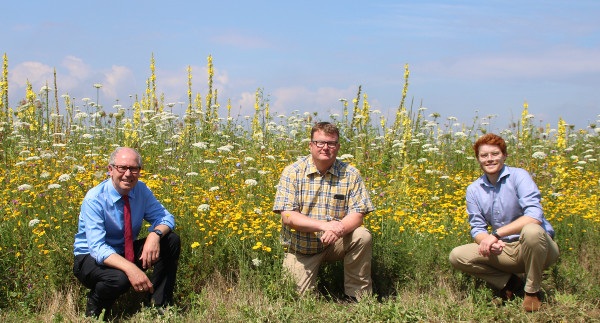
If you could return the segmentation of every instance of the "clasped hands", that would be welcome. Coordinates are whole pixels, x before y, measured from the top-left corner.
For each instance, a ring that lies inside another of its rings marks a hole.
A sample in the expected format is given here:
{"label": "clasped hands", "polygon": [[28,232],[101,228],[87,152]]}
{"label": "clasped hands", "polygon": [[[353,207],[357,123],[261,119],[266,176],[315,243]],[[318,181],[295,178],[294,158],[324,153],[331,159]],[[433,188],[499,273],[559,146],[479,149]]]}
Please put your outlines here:
{"label": "clasped hands", "polygon": [[505,245],[506,245],[504,241],[497,239],[494,235],[490,235],[480,242],[478,250],[480,255],[487,257],[494,255],[500,255]]}
{"label": "clasped hands", "polygon": [[329,245],[334,243],[345,234],[345,228],[343,224],[339,221],[328,221],[324,226],[322,231],[324,232],[320,239],[323,244]]}

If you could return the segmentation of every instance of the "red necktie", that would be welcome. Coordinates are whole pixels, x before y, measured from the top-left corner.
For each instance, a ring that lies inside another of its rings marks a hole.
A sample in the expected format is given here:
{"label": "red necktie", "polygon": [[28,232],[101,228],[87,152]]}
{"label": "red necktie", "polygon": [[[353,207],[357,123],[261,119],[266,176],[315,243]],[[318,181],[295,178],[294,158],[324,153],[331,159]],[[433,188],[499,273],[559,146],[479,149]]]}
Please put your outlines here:
{"label": "red necktie", "polygon": [[133,240],[132,235],[131,212],[130,204],[127,196],[123,196],[122,198],[124,201],[124,226],[125,232],[124,236],[125,240],[125,258],[131,262],[134,262]]}

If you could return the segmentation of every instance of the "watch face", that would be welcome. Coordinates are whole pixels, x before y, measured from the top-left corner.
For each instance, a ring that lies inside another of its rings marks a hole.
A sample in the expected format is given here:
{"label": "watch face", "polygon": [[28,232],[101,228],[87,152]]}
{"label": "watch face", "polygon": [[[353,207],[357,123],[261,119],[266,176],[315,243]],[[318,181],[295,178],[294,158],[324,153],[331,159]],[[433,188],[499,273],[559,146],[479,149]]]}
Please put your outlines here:
{"label": "watch face", "polygon": [[155,232],[158,236],[159,234],[159,237],[162,237],[162,231],[158,229],[156,229],[151,232]]}

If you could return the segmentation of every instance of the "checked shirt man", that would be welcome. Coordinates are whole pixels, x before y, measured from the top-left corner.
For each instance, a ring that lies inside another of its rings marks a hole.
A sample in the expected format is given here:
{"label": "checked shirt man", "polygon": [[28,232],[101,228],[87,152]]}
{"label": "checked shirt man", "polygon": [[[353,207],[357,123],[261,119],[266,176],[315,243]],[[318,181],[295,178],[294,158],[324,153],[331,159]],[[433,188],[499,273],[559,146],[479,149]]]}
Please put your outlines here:
{"label": "checked shirt man", "polygon": [[340,147],[339,140],[339,131],[335,125],[327,122],[316,123],[311,132],[310,154],[285,168],[280,179],[272,211],[281,214],[282,226],[281,238],[286,251],[283,265],[296,282],[298,291],[302,293],[315,288],[318,271],[323,261],[344,261],[345,295],[354,300],[372,292],[371,269],[371,258],[372,254],[371,235],[367,229],[362,227],[364,215],[375,210],[359,172],[356,168],[336,159]]}

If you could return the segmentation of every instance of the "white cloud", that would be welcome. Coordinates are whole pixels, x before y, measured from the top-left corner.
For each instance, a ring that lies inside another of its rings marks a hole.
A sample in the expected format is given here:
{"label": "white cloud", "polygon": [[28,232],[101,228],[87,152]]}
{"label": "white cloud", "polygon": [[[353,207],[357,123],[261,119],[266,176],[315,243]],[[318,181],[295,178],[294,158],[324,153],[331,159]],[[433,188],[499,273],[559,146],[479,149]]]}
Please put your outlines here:
{"label": "white cloud", "polygon": [[53,82],[53,68],[39,62],[23,62],[10,71],[9,76],[9,80],[15,87],[23,89],[25,86],[28,79],[33,87],[33,89],[36,93],[47,81],[50,86]]}
{"label": "white cloud", "polygon": [[247,92],[243,92],[240,99],[235,102],[235,104],[232,104],[232,117],[236,118],[239,113],[242,117],[245,116],[253,116],[254,112],[255,97],[255,93]]}
{"label": "white cloud", "polygon": [[123,66],[119,66],[113,65],[109,71],[104,72],[104,80],[103,87],[101,88],[103,95],[104,95],[110,98],[117,98],[124,95],[126,93],[122,93],[123,89],[135,89],[135,78],[132,71],[128,68]]}
{"label": "white cloud", "polygon": [[61,66],[65,67],[68,71],[68,75],[79,80],[83,80],[87,78],[91,75],[91,68],[86,64],[82,62],[84,61],[80,58],[68,55],[63,61]]}

